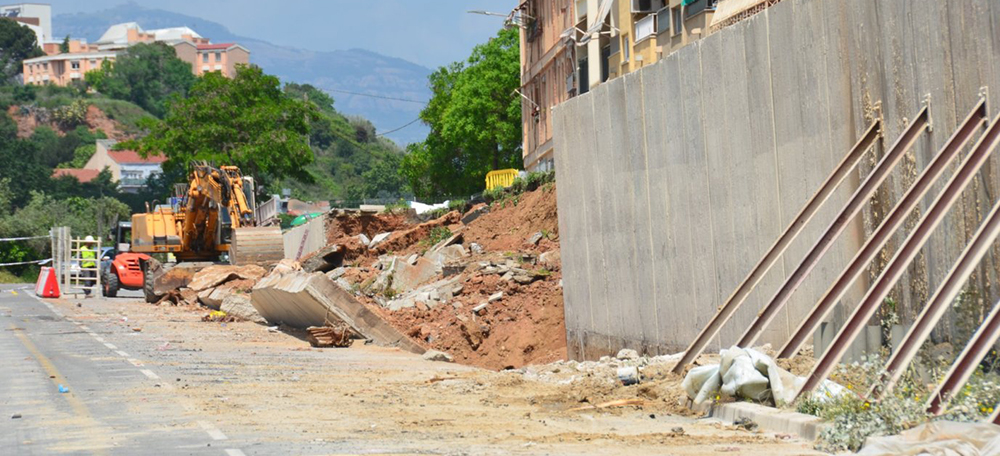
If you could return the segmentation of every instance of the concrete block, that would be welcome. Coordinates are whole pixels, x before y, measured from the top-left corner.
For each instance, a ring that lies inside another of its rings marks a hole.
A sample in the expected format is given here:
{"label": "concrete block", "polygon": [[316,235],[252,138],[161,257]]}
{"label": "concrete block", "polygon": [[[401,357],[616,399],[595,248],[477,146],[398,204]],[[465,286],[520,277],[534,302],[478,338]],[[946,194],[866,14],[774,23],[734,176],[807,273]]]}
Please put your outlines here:
{"label": "concrete block", "polygon": [[388,232],[389,233],[382,233],[378,234],[372,238],[369,244],[369,248],[375,248],[379,244],[387,239],[392,233]]}
{"label": "concrete block", "polygon": [[393,275],[392,286],[396,291],[405,293],[418,287],[428,281],[434,278],[437,274],[437,264],[421,256],[413,265],[403,262],[397,262],[393,271]]}
{"label": "concrete block", "polygon": [[245,293],[231,293],[223,299],[220,306],[220,310],[231,316],[244,320],[265,325],[266,321],[252,305],[250,295]]}
{"label": "concrete block", "polygon": [[782,410],[758,404],[746,402],[732,402],[734,403],[706,404],[700,407],[695,407],[696,411],[708,409],[708,415],[728,423],[733,423],[744,418],[748,418],[758,424],[760,428],[769,431],[779,433],[795,434],[804,439],[810,441],[816,440],[827,424],[817,417],[786,410]]}
{"label": "concrete block", "polygon": [[213,265],[195,273],[187,287],[195,291],[200,292],[207,289],[216,287],[231,280],[243,279],[256,281],[263,277],[267,272],[264,268],[256,265],[240,266],[218,265]]}
{"label": "concrete block", "polygon": [[424,349],[417,345],[339,287],[323,273],[304,273],[270,276],[263,279],[254,287],[251,302],[263,318],[273,324],[282,323],[299,328],[325,325],[328,321],[332,323],[343,322],[358,334],[382,346],[396,346],[415,353],[423,353]]}

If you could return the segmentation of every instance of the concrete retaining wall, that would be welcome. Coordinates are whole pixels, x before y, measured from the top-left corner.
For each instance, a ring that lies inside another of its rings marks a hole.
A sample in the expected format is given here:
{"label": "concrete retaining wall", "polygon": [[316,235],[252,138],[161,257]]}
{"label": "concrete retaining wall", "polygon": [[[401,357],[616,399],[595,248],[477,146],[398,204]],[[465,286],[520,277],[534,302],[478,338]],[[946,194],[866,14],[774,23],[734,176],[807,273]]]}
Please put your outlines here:
{"label": "concrete retaining wall", "polygon": [[308,255],[326,246],[326,238],[325,223],[328,217],[324,216],[315,218],[304,224],[289,230],[283,234],[285,258],[294,259],[299,259]]}
{"label": "concrete retaining wall", "polygon": [[[760,14],[695,43],[642,70],[611,81],[554,109],[554,124],[565,305],[571,357],[591,359],[627,346],[652,353],[677,352],[687,345],[770,246],[867,127],[880,101],[887,135],[798,238],[716,340],[712,349],[733,343],[809,249],[858,184],[920,108],[925,95],[930,94],[933,132],[924,134],[856,223],[841,237],[765,333],[761,342],[783,343],[872,231],[971,109],[984,85],[1000,97],[1000,3],[988,0],[917,2],[908,0],[785,0]],[[975,187],[965,193],[963,207],[955,208],[893,294],[903,321],[913,318],[944,276],[998,194],[996,156]],[[996,254],[987,259],[971,282],[987,303],[995,302]],[[832,320],[842,321],[878,271],[874,269],[835,311]],[[904,238],[899,233],[886,252],[884,263]],[[940,327],[935,337],[949,337],[954,325]]]}

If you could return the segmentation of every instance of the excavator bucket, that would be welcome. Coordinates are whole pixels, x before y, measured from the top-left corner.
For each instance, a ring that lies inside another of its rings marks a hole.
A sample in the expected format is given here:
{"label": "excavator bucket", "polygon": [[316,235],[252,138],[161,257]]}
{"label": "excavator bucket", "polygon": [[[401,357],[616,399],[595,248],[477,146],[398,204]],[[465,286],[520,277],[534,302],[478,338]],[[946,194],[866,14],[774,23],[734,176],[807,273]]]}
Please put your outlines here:
{"label": "excavator bucket", "polygon": [[239,228],[235,229],[230,247],[230,264],[237,265],[276,263],[284,258],[284,243],[280,227],[269,227]]}

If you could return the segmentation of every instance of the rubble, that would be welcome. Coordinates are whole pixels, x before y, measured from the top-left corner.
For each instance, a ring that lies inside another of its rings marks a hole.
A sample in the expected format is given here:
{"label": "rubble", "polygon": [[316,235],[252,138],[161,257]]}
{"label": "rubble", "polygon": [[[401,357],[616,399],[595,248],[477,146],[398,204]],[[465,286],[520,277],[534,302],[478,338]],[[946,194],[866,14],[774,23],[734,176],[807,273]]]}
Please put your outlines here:
{"label": "rubble", "polygon": [[197,292],[216,287],[229,281],[238,279],[256,281],[261,279],[267,272],[263,267],[255,265],[240,266],[220,265],[213,265],[196,272],[187,287]]}
{"label": "rubble", "polygon": [[448,362],[450,363],[454,361],[453,357],[443,352],[435,350],[429,350],[422,355],[422,358],[429,361]]}
{"label": "rubble", "polygon": [[180,289],[188,286],[192,280],[195,272],[194,269],[183,267],[173,267],[162,274],[154,280],[153,291],[156,296],[163,296],[174,290]]}
{"label": "rubble", "polygon": [[380,345],[389,346],[398,346],[411,352],[422,353],[423,349],[356,300],[322,273],[297,272],[283,275],[273,275],[263,278],[253,289],[251,303],[263,317],[272,324],[283,323],[296,328],[304,328],[341,322],[347,325],[356,333]]}
{"label": "rubble", "polygon": [[308,272],[326,272],[334,269],[342,265],[345,253],[345,246],[334,244],[323,248],[318,251],[311,254],[301,261],[301,269]]}
{"label": "rubble", "polygon": [[311,327],[307,328],[307,341],[314,347],[349,347],[352,343],[352,331],[345,325],[341,324],[336,326]]}
{"label": "rubble", "polygon": [[232,293],[225,297],[220,304],[220,310],[228,315],[230,315],[237,319],[244,321],[248,321],[265,325],[266,321],[251,304],[250,294],[244,293]]}

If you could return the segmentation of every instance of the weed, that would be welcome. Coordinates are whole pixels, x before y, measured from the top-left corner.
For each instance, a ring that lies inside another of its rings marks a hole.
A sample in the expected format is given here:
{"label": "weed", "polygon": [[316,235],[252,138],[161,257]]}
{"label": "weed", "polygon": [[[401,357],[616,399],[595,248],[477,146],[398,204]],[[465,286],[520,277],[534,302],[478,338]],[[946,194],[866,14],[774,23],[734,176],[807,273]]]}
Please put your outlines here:
{"label": "weed", "polygon": [[425,250],[428,249],[452,236],[452,232],[446,227],[439,226],[434,228],[429,232],[428,236],[419,242],[419,245],[423,247]]}

